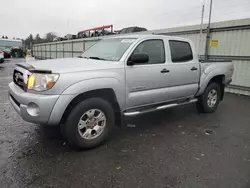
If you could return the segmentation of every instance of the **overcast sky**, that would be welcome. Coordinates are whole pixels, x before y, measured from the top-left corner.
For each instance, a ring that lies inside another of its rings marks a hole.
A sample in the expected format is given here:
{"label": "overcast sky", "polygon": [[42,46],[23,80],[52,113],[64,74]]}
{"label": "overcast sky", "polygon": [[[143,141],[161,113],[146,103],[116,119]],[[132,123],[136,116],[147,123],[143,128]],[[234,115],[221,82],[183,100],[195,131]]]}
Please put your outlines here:
{"label": "overcast sky", "polygon": [[[119,29],[130,26],[138,26],[145,27],[150,30],[164,28],[200,23],[201,7],[203,0],[90,0],[6,0],[1,0],[0,23],[0,36],[5,35],[12,37],[26,38],[30,33],[35,34],[39,33],[41,37],[47,32],[52,31],[62,36],[69,33],[76,34],[78,31],[90,28],[109,24],[113,24],[115,29]],[[234,19],[246,18],[250,18],[250,0],[213,0],[213,7],[212,22]],[[205,0],[205,17],[204,22],[208,21],[208,10],[209,0]]]}

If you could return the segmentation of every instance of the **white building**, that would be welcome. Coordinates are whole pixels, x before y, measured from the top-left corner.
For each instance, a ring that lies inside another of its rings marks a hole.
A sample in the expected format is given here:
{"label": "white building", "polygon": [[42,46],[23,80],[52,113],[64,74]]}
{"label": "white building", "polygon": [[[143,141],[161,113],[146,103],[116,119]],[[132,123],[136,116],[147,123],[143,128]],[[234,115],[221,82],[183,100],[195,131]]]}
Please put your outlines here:
{"label": "white building", "polygon": [[10,47],[22,47],[22,41],[20,40],[8,39],[4,39],[0,38],[0,48],[7,47],[5,48]]}

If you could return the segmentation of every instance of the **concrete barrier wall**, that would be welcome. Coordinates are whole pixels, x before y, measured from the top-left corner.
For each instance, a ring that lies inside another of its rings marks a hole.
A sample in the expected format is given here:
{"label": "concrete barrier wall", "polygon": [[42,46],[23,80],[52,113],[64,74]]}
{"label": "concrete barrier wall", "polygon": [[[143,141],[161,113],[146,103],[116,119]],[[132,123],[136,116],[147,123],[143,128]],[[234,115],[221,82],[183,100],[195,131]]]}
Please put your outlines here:
{"label": "concrete barrier wall", "polygon": [[[227,90],[229,92],[247,95],[250,95],[250,19],[243,19],[239,20],[236,20],[214,23],[211,24],[211,40],[219,41],[216,46],[209,46],[209,50],[208,54],[210,59],[225,59],[232,60],[234,64],[235,70],[233,77],[233,81]],[[33,54],[35,58],[40,59],[49,59],[58,58],[75,57],[79,56],[84,51],[103,38],[110,37],[105,35],[104,37],[98,37],[57,42],[41,44],[37,44],[33,46]],[[205,24],[203,27],[203,31],[201,37],[201,44],[200,41],[200,25],[189,26],[156,30],[144,32],[140,33],[150,34],[150,33],[166,35],[178,36],[191,39],[195,45],[199,55],[203,56],[205,52],[206,30],[207,25]]]}

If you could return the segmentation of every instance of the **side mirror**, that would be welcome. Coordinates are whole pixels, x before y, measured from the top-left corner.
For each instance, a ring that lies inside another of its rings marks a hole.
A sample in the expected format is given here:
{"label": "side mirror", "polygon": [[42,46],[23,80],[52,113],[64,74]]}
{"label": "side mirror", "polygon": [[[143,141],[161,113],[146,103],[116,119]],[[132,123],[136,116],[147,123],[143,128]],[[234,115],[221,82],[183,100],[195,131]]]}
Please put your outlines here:
{"label": "side mirror", "polygon": [[143,53],[140,53],[136,54],[132,54],[129,59],[127,65],[131,66],[135,64],[140,64],[145,63],[149,61],[149,56],[147,54]]}

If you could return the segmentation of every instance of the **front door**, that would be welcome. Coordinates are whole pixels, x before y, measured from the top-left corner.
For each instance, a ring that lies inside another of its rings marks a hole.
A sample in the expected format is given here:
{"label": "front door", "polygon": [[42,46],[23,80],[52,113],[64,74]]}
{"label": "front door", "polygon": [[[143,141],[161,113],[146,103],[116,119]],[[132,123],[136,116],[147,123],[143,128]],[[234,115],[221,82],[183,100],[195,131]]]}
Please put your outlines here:
{"label": "front door", "polygon": [[127,96],[126,107],[129,108],[150,104],[162,102],[166,100],[166,91],[168,83],[168,76],[166,68],[166,58],[165,54],[164,41],[160,39],[151,39],[149,40],[145,40],[140,43],[135,49],[132,54],[141,53],[146,53],[149,57],[149,61],[145,63],[141,64],[135,64],[131,66],[126,65],[126,76]]}

